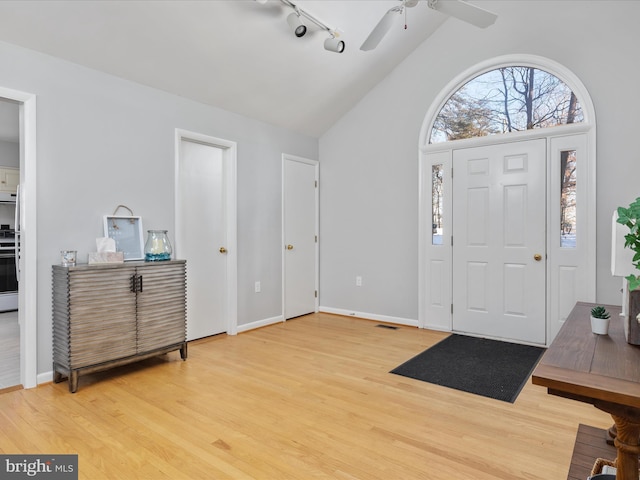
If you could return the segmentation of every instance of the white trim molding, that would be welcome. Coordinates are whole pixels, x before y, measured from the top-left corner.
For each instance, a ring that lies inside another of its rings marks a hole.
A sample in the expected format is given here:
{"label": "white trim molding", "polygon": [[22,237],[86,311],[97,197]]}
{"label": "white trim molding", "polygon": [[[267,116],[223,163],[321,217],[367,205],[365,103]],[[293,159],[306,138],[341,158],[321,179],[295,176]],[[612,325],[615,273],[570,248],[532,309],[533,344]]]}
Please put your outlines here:
{"label": "white trim molding", "polygon": [[414,327],[418,327],[418,321],[414,319],[408,319],[399,317],[395,317],[364,312],[321,306],[320,305],[319,311],[323,313],[327,313],[363,319],[408,326]]}
{"label": "white trim molding", "polygon": [[252,322],[245,324],[239,325],[237,328],[237,333],[242,333],[256,329],[264,327],[283,322],[285,320],[283,315],[277,316]]}

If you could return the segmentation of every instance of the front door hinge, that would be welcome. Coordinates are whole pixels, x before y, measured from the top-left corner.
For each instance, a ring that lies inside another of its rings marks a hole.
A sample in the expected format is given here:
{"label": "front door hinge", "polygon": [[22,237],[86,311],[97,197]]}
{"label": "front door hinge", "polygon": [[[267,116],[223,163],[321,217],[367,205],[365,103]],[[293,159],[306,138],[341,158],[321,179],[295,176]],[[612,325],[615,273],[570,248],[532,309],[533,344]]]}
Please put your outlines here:
{"label": "front door hinge", "polygon": [[315,243],[319,242],[318,241],[318,237],[319,236],[315,235]]}
{"label": "front door hinge", "polygon": [[319,297],[318,296],[318,292],[319,291],[315,290],[315,298]]}
{"label": "front door hinge", "polygon": [[315,183],[315,188],[319,187],[318,186],[318,181],[317,180],[313,183]]}
{"label": "front door hinge", "polygon": [[453,236],[451,236],[451,246],[453,246]]}
{"label": "front door hinge", "polygon": [[452,315],[453,313],[453,304],[451,304],[450,309]]}

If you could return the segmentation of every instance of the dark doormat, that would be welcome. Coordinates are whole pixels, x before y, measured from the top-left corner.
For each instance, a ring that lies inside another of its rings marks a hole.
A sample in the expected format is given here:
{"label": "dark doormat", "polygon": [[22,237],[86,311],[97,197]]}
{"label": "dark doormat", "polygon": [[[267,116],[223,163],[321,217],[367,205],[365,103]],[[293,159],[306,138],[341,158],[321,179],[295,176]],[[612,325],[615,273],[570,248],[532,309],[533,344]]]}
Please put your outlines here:
{"label": "dark doormat", "polygon": [[495,399],[514,403],[546,348],[511,343],[500,341],[453,334],[394,369],[391,373]]}

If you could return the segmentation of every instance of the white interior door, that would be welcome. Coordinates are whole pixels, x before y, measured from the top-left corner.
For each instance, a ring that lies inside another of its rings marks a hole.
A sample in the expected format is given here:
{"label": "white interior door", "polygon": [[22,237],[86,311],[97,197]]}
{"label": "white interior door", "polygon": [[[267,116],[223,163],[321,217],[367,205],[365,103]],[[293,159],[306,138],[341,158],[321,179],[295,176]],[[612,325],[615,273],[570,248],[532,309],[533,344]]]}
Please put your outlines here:
{"label": "white interior door", "polygon": [[284,284],[284,315],[287,319],[317,311],[317,237],[318,233],[317,202],[317,162],[283,155],[283,222],[284,256],[283,280]]}
{"label": "white interior door", "polygon": [[453,151],[453,219],[453,330],[476,335],[508,339],[530,343],[545,344],[546,336],[545,270],[546,258],[546,192],[545,187],[546,165],[546,140],[534,140],[458,150]]}
{"label": "white interior door", "polygon": [[178,172],[177,205],[176,258],[187,260],[187,341],[227,331],[227,254],[228,250],[225,214],[225,179],[224,149],[217,146],[181,139],[179,147]]}

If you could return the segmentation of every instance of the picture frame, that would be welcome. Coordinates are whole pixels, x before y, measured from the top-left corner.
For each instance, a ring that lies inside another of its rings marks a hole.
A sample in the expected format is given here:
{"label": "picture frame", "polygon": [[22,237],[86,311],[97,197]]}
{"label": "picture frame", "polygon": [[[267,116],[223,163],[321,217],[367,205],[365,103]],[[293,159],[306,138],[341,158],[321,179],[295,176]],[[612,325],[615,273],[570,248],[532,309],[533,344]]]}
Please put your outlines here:
{"label": "picture frame", "polygon": [[142,220],[140,216],[126,216],[104,215],[104,236],[114,239],[116,244],[116,251],[123,252],[124,261],[144,260],[144,246]]}

